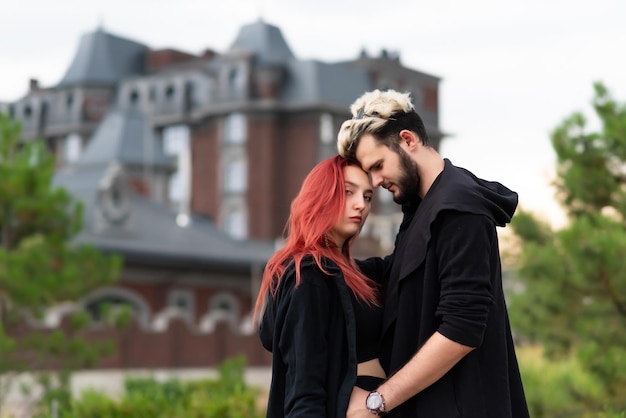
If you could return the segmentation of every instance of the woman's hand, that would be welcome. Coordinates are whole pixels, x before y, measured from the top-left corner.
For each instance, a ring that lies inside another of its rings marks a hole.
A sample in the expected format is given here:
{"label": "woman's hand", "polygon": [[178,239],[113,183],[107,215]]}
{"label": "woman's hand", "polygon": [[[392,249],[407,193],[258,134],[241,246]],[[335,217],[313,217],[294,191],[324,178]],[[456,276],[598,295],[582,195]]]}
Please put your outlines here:
{"label": "woman's hand", "polygon": [[352,392],[348,408],[346,418],[371,418],[372,414],[368,411],[365,405],[365,402],[369,392],[360,388],[355,386]]}

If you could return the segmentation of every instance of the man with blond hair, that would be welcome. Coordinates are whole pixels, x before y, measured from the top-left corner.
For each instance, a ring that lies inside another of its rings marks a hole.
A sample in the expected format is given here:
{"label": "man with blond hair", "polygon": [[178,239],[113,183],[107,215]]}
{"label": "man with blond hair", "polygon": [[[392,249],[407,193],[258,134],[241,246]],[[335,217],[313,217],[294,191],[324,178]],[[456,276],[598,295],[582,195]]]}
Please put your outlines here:
{"label": "man with blond hair", "polygon": [[501,264],[496,227],[509,223],[517,207],[518,195],[499,183],[486,181],[442,158],[430,144],[424,125],[407,94],[391,90],[383,91],[375,90],[360,97],[350,106],[353,118],[344,122],[338,136],[338,152],[345,157],[356,158],[370,176],[374,187],[382,186],[393,194],[395,203],[402,205],[404,216],[389,263],[380,356],[389,378],[370,393],[355,387],[348,410],[348,418],[388,414],[395,417],[451,418],[527,418],[529,414],[516,358],[502,286]]}

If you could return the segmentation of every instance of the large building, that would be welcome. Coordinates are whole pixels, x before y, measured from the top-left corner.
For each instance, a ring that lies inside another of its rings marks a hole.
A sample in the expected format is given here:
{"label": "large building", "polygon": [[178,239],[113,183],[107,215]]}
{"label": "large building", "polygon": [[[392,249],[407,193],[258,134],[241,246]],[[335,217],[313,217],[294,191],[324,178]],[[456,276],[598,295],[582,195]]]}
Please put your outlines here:
{"label": "large building", "polygon": [[[391,88],[410,92],[436,148],[443,136],[439,126],[439,78],[402,65],[399,55],[382,50],[377,57],[361,53],[353,59],[335,63],[298,59],[278,28],[261,20],[242,27],[227,52],[208,49],[199,55],[173,49],[153,49],[140,42],[114,35],[100,28],[82,36],[72,62],[58,84],[46,88],[33,79],[25,96],[13,103],[0,103],[0,109],[23,123],[23,140],[45,139],[56,156],[58,171],[55,181],[86,203],[85,228],[78,239],[125,257],[125,267],[120,287],[88,296],[84,303],[90,307],[102,300],[131,303],[146,327],[171,306],[183,311],[190,321],[200,322],[217,310],[230,312],[236,320],[249,316],[263,264],[281,239],[290,204],[307,172],[320,160],[336,153],[336,135],[341,123],[350,116],[349,105],[366,90]],[[379,193],[357,248],[363,255],[390,251],[401,216],[389,193]]]}

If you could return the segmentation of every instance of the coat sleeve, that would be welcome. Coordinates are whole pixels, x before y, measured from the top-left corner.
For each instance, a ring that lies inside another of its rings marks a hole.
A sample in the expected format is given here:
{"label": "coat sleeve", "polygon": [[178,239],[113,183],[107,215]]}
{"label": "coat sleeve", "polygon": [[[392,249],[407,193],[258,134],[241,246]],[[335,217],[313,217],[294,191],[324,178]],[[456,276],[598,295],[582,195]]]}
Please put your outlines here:
{"label": "coat sleeve", "polygon": [[306,268],[302,270],[301,284],[294,289],[286,310],[279,343],[286,369],[284,417],[323,417],[327,415],[326,407],[327,403],[326,383],[329,342],[328,326],[332,294],[326,278],[318,269]]}
{"label": "coat sleeve", "polygon": [[377,257],[371,257],[366,259],[360,260],[356,260],[357,265],[363,274],[369,278],[380,284],[385,282],[388,276],[388,270],[391,264],[392,259],[392,255],[389,255],[383,258]]}
{"label": "coat sleeve", "polygon": [[493,293],[491,263],[492,248],[497,237],[494,224],[488,217],[466,213],[446,212],[439,221],[440,228],[435,229],[440,287],[440,297],[436,315],[440,320],[439,332],[451,340],[470,347],[477,347],[482,344],[489,313],[494,300]]}

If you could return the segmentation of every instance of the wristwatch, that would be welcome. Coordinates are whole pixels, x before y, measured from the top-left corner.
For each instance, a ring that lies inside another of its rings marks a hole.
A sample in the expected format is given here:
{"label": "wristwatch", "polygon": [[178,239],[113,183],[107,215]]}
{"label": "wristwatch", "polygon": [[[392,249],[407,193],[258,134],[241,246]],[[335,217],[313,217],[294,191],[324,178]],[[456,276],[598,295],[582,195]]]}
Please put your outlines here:
{"label": "wristwatch", "polygon": [[373,391],[368,394],[366,400],[366,407],[369,411],[371,413],[378,416],[382,416],[386,413],[385,409],[385,405],[383,396],[377,391]]}

